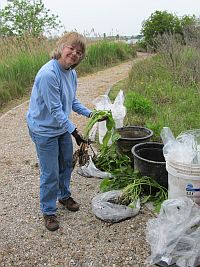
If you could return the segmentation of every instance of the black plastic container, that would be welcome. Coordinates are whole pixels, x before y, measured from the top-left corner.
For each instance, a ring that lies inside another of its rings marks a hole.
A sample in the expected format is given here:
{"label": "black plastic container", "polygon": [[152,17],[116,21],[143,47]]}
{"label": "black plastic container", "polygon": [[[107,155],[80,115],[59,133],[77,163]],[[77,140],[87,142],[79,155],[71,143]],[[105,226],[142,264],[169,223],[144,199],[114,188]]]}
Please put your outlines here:
{"label": "black plastic container", "polygon": [[127,127],[118,128],[117,131],[121,136],[121,138],[117,140],[117,146],[119,150],[122,154],[125,154],[130,157],[130,158],[133,162],[133,155],[131,151],[132,147],[137,144],[145,142],[150,141],[150,139],[153,135],[153,131],[147,128],[138,126],[125,126]]}
{"label": "black plastic container", "polygon": [[147,143],[143,143],[135,145],[132,149],[132,153],[134,158],[134,169],[139,171],[140,172],[142,176],[147,176],[151,177],[158,182],[158,183],[166,188],[168,187],[168,174],[166,170],[166,164],[165,159],[163,155],[163,144],[154,142],[145,142]]}
{"label": "black plastic container", "polygon": [[166,263],[162,261],[159,262],[154,264],[161,267],[179,267],[179,266],[175,264],[169,265]]}

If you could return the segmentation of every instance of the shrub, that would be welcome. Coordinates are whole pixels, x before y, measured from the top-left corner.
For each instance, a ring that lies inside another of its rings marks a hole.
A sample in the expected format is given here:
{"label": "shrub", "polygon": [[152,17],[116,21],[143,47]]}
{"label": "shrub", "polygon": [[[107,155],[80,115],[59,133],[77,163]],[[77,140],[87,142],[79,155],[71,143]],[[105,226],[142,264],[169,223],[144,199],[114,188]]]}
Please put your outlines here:
{"label": "shrub", "polygon": [[152,105],[151,101],[144,97],[145,96],[140,95],[137,93],[130,91],[126,94],[125,101],[125,105],[129,112],[130,111],[132,113],[137,113],[143,115],[151,115],[152,113]]}

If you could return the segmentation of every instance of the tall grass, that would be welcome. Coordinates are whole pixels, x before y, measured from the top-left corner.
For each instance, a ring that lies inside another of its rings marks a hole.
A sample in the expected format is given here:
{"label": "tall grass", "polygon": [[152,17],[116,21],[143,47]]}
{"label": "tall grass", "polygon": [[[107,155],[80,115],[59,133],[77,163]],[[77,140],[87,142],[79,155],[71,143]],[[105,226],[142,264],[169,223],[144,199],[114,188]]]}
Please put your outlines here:
{"label": "tall grass", "polygon": [[[53,50],[55,44],[55,40],[40,39],[32,38],[28,36],[24,36],[23,38],[10,37],[5,39],[1,39],[0,42],[1,49],[0,50],[0,108],[6,103],[11,100],[21,97],[29,92],[35,76],[41,66],[47,62],[50,58],[51,51]],[[78,67],[79,76],[111,65],[130,58],[136,56],[136,52],[131,47],[124,43],[109,41],[100,41],[89,46],[86,58]]]}
{"label": "tall grass", "polygon": [[34,39],[27,36],[20,39],[13,37],[6,38],[1,40],[0,65],[0,107],[5,103],[12,99],[17,98],[24,95],[27,91],[30,85],[31,85],[38,70],[44,63],[48,61],[49,57],[49,53],[52,49],[51,42],[49,42],[45,39]]}
{"label": "tall grass", "polygon": [[200,49],[191,45],[182,45],[173,43],[173,49],[165,48],[164,43],[158,54],[133,66],[128,78],[124,83],[124,87],[120,87],[124,88],[125,98],[125,103],[128,112],[126,118],[125,124],[130,125],[139,125],[148,127],[154,131],[154,139],[160,141],[160,134],[162,127],[167,126],[172,130],[175,136],[186,130],[200,127],[200,108],[199,104],[200,98],[200,92],[199,88],[200,82],[199,74],[200,70]]}
{"label": "tall grass", "polygon": [[133,46],[130,46],[122,42],[118,42],[103,40],[90,45],[88,49],[88,51],[86,57],[82,63],[78,66],[77,71],[82,75],[86,74],[87,73],[94,72],[99,69],[103,67],[107,67],[120,62],[136,57],[136,51]]}

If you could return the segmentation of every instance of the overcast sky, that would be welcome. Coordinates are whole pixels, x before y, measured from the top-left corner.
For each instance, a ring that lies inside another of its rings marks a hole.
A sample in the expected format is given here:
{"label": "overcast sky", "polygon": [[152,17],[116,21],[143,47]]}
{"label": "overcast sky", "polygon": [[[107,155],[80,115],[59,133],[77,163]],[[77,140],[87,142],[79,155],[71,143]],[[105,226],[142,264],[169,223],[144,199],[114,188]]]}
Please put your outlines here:
{"label": "overcast sky", "polygon": [[[163,11],[165,10],[179,16],[195,14],[198,18],[200,15],[200,0],[123,0],[53,0],[43,0],[45,7],[50,9],[52,13],[58,15],[61,21],[64,25],[67,31],[76,30],[81,33],[87,32],[90,33],[93,28],[96,34],[101,34],[106,33],[106,35],[112,34],[127,35],[135,35],[139,34],[142,26],[142,22],[150,17],[151,14],[157,10]],[[6,0],[0,0],[1,7],[5,6]]]}

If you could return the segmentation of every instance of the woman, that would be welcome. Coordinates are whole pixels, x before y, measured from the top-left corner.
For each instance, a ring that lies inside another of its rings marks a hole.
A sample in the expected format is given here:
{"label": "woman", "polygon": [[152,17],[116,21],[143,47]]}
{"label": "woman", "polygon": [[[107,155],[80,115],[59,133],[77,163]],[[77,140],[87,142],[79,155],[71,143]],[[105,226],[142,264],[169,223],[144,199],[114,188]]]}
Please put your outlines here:
{"label": "woman", "polygon": [[41,68],[36,76],[32,90],[29,107],[27,114],[27,121],[30,135],[36,147],[37,155],[39,159],[40,167],[40,207],[43,214],[46,228],[51,231],[56,231],[59,227],[59,223],[56,217],[56,199],[70,211],[79,211],[79,204],[71,197],[70,184],[72,165],[73,148],[71,134],[75,139],[78,145],[85,141],[79,133],[76,127],[72,122],[69,117],[72,111],[87,117],[89,117],[92,111],[80,103],[76,97],[77,81],[76,71],[74,69],[81,61],[85,57],[86,41],[84,37],[76,32],[71,32],[65,34],[58,42],[55,50],[53,54],[52,59]]}

